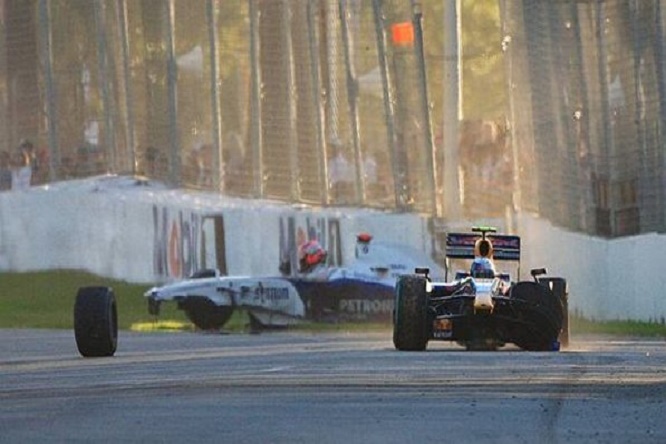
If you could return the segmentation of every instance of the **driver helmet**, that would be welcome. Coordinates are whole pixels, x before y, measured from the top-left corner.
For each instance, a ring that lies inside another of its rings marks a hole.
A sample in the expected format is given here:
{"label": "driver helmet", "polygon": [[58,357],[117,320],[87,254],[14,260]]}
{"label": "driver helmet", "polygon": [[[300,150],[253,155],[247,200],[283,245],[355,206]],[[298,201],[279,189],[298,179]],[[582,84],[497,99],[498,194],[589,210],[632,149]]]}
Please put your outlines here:
{"label": "driver helmet", "polygon": [[307,242],[300,247],[299,258],[300,256],[300,267],[303,272],[311,270],[318,265],[326,262],[327,252],[315,239]]}
{"label": "driver helmet", "polygon": [[472,277],[477,278],[495,278],[495,271],[494,265],[490,259],[486,258],[475,258],[472,263],[470,273]]}

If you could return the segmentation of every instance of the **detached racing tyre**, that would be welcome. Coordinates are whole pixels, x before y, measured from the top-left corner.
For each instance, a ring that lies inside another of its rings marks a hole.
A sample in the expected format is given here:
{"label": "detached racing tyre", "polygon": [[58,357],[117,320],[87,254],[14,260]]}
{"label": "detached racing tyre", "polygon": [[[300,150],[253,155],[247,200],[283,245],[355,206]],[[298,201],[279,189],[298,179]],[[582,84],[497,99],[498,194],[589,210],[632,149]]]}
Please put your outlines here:
{"label": "detached racing tyre", "polygon": [[393,329],[393,340],[395,348],[402,351],[421,351],[425,350],[430,334],[428,319],[428,299],[426,291],[426,278],[418,275],[404,275],[399,277],[396,286]]}
{"label": "detached racing tyre", "polygon": [[113,356],[117,347],[118,326],[117,319],[117,309],[115,297],[112,289],[108,287],[83,287],[78,290],[74,308],[74,330],[77,347],[82,357],[102,357]]}

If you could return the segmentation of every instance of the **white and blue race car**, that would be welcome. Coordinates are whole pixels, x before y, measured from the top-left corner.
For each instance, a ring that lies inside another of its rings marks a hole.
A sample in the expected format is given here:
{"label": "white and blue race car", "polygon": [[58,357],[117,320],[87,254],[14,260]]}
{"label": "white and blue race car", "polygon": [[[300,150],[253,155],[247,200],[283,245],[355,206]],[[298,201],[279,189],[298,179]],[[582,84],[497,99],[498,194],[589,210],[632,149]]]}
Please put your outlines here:
{"label": "white and blue race car", "polygon": [[151,315],[158,315],[161,303],[175,302],[198,329],[205,330],[216,330],[222,328],[236,310],[246,311],[254,328],[274,328],[285,327],[305,320],[321,322],[361,321],[390,322],[393,311],[393,296],[397,277],[418,267],[429,266],[432,274],[444,277],[444,270],[426,255],[412,248],[373,241],[371,235],[364,233],[357,235],[355,260],[348,265],[337,267],[326,266],[326,254],[315,241],[302,245],[298,272],[292,274],[283,269],[284,273],[273,276],[224,276],[216,269],[201,270],[185,280],[152,288],[145,293]]}

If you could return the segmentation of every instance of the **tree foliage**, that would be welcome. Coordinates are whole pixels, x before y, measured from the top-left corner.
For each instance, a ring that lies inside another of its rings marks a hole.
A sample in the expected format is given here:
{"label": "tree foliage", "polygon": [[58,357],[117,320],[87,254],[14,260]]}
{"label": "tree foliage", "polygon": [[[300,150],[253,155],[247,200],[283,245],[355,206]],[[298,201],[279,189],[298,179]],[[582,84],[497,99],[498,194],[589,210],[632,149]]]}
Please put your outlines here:
{"label": "tree foliage", "polygon": [[[505,113],[506,89],[503,54],[501,48],[502,35],[498,0],[461,0],[462,50],[462,60],[463,114],[466,119],[498,119]],[[443,25],[444,20],[443,1],[424,2],[424,44],[429,81],[435,116],[440,115],[443,98],[435,95],[443,90],[444,38]]]}

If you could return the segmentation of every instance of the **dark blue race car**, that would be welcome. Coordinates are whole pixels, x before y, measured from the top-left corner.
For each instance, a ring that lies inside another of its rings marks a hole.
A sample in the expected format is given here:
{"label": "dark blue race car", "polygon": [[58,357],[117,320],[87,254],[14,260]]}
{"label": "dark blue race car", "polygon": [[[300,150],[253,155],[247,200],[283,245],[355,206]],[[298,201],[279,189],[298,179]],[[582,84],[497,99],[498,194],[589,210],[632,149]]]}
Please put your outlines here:
{"label": "dark blue race car", "polygon": [[[470,350],[495,350],[507,344],[513,344],[525,350],[536,351],[558,350],[569,342],[568,309],[568,293],[566,280],[558,277],[547,277],[545,268],[531,270],[532,281],[513,281],[511,274],[498,272],[495,267],[496,262],[516,263],[520,274],[520,237],[512,235],[497,235],[493,227],[474,227],[471,233],[448,233],[446,247],[447,271],[445,280],[441,281],[432,278],[428,267],[417,267],[414,273],[399,277],[396,285],[393,321],[393,343],[398,350],[424,350],[430,340],[454,341]],[[454,261],[472,261],[466,270],[456,272],[454,280],[448,281],[448,272]]]}

